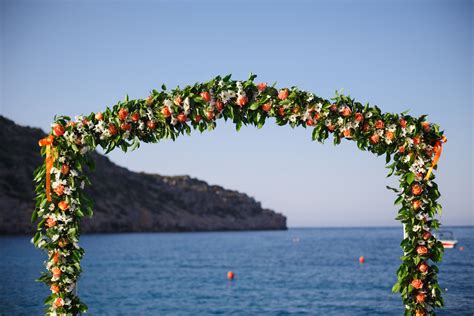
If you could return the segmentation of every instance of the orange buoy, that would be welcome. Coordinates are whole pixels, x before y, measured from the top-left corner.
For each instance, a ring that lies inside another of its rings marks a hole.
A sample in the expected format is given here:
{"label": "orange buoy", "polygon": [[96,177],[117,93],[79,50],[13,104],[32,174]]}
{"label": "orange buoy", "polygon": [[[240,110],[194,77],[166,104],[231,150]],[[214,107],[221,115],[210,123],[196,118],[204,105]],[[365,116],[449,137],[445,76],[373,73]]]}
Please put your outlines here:
{"label": "orange buoy", "polygon": [[235,276],[234,272],[233,271],[229,271],[227,274],[227,278],[230,280],[233,280]]}
{"label": "orange buoy", "polygon": [[359,262],[362,264],[365,263],[365,259],[364,256],[360,256],[359,258]]}
{"label": "orange buoy", "polygon": [[458,248],[460,249],[458,250],[463,251],[464,249],[464,247],[462,246]]}

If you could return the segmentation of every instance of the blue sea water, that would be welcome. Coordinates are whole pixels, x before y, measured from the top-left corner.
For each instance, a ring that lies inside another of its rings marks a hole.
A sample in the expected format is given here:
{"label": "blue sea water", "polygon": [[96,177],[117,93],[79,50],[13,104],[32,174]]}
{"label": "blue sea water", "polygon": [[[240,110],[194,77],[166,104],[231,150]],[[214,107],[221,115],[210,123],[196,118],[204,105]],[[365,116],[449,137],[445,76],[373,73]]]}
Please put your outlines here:
{"label": "blue sea water", "polygon": [[[399,295],[391,292],[402,253],[399,246],[402,235],[402,228],[308,228],[283,231],[249,232],[171,233],[83,235],[80,244],[87,250],[83,263],[83,272],[78,288],[80,296],[89,307],[90,315],[402,315],[403,307]],[[42,270],[45,254],[30,243],[30,236],[1,236],[0,241],[0,315],[42,315],[42,301],[49,294],[45,284],[33,282]],[[444,296],[446,306],[439,315],[474,315],[474,228],[454,227],[453,230],[464,249],[447,249],[441,266],[440,283],[446,290]],[[235,271],[235,281],[227,281],[227,271]],[[365,255],[366,264],[359,264],[358,258]]]}

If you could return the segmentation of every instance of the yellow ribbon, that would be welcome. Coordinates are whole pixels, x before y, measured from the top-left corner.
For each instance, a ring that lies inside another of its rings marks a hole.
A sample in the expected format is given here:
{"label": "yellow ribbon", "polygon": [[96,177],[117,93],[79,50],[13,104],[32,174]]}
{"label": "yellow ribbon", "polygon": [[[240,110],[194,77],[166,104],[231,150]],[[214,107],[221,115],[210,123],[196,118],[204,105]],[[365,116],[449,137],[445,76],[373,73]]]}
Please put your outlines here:
{"label": "yellow ribbon", "polygon": [[433,170],[433,169],[437,164],[440,158],[442,151],[442,145],[447,142],[447,139],[444,135],[440,140],[436,141],[436,142],[433,149],[434,149],[434,155],[431,166],[428,171],[424,179],[427,180],[429,179]]}
{"label": "yellow ribbon", "polygon": [[53,166],[55,157],[54,156],[54,148],[53,143],[54,139],[53,135],[50,135],[40,140],[39,141],[38,143],[40,147],[46,146],[46,156],[45,160],[46,168],[46,196],[48,201],[52,201],[51,194],[51,170]]}

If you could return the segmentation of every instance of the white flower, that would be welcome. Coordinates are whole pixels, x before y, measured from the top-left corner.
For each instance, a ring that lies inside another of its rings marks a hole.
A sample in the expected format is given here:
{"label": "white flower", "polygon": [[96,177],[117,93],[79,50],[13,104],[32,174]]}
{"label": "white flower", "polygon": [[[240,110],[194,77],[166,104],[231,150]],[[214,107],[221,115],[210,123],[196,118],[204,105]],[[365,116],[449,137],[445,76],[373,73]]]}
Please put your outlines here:
{"label": "white flower", "polygon": [[81,155],[85,155],[90,149],[90,148],[89,146],[85,146],[80,149],[80,153]]}
{"label": "white flower", "polygon": [[70,173],[72,177],[77,177],[78,176],[78,172],[76,170],[72,169],[71,168]]}
{"label": "white flower", "polygon": [[317,112],[320,112],[322,108],[323,104],[320,102],[319,102],[316,104],[316,108],[315,108]]}
{"label": "white flower", "polygon": [[365,118],[369,118],[372,117],[373,113],[372,115],[372,112],[368,112],[365,114]]}
{"label": "white flower", "polygon": [[387,129],[388,131],[395,132],[397,128],[398,127],[394,124],[390,125],[389,125]]}
{"label": "white flower", "polygon": [[55,207],[54,203],[51,203],[48,208],[51,212],[52,211],[56,208]]}
{"label": "white flower", "polygon": [[417,220],[421,220],[420,221],[424,219],[425,218],[425,214],[421,213],[420,213],[415,216]]}
{"label": "white flower", "polygon": [[65,288],[66,292],[72,292],[74,290],[75,284],[72,284],[70,285]]}
{"label": "white flower", "polygon": [[417,241],[418,245],[425,245],[425,241],[421,240],[419,240]]}
{"label": "white flower", "polygon": [[344,121],[342,117],[338,117],[336,124],[336,125],[341,126],[343,125]]}
{"label": "white flower", "polygon": [[175,117],[172,117],[171,119],[171,123],[172,125],[176,125],[178,121]]}
{"label": "white flower", "polygon": [[168,107],[171,114],[172,113],[173,115],[173,102],[171,100],[167,99],[164,101],[164,105]]}
{"label": "white flower", "polygon": [[110,137],[111,135],[109,130],[107,129],[105,129],[102,133],[102,135],[100,137],[101,140],[103,140]]}
{"label": "white flower", "polygon": [[423,225],[423,230],[428,231],[431,229],[426,225]]}
{"label": "white flower", "polygon": [[413,226],[413,230],[412,228],[413,232],[416,232],[420,230],[421,228],[421,226],[420,225],[417,225]]}
{"label": "white flower", "polygon": [[59,239],[59,235],[57,234],[56,234],[52,236],[51,239],[53,242],[57,241]]}
{"label": "white flower", "polygon": [[413,125],[411,125],[407,127],[409,133],[413,133],[414,129],[415,131],[415,126]]}
{"label": "white flower", "polygon": [[297,115],[295,114],[294,114],[289,117],[289,121],[294,123],[294,121],[295,123],[297,119]]}

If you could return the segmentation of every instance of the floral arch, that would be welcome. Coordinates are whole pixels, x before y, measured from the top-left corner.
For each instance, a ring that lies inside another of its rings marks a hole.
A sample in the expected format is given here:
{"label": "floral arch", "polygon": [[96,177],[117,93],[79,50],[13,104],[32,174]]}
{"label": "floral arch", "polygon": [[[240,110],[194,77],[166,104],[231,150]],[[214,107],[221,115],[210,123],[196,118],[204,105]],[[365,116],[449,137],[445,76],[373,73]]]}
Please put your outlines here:
{"label": "floral arch", "polygon": [[358,148],[379,155],[385,155],[389,174],[399,176],[400,186],[395,203],[401,206],[397,217],[405,226],[405,237],[400,244],[404,254],[393,291],[400,292],[405,308],[405,315],[433,315],[436,308],[444,305],[437,279],[438,267],[434,264],[442,259],[443,245],[429,232],[441,225],[434,217],[442,208],[436,201],[440,196],[432,171],[439,159],[445,138],[438,125],[429,123],[424,116],[417,118],[405,114],[382,113],[377,106],[363,105],[348,96],[338,94],[330,101],[294,87],[278,89],[265,83],[254,83],[255,75],[251,75],[247,81],[235,81],[229,76],[219,76],[209,81],[167,91],[163,84],[162,91],[155,90],[145,99],[125,100],[104,111],[78,117],[73,121],[68,117],[56,116],[49,136],[38,141],[46,161],[35,170],[36,194],[36,206],[32,216],[33,223],[40,219],[32,242],[49,253],[45,271],[39,279],[50,287],[51,295],[46,298],[47,314],[80,314],[88,310],[76,294],[75,286],[81,271],[80,261],[85,251],[78,246],[81,218],[92,215],[92,202],[83,192],[84,185],[90,184],[83,167],[93,168],[92,162],[87,153],[99,146],[109,152],[118,147],[124,151],[137,148],[141,142],[156,142],[166,138],[174,139],[183,134],[190,134],[192,129],[202,131],[215,129],[217,118],[232,120],[238,130],[244,125],[250,124],[261,128],[268,118],[274,118],[278,125],[300,126],[312,130],[312,139],[322,143],[332,134],[335,145],[344,140],[356,142]]}

